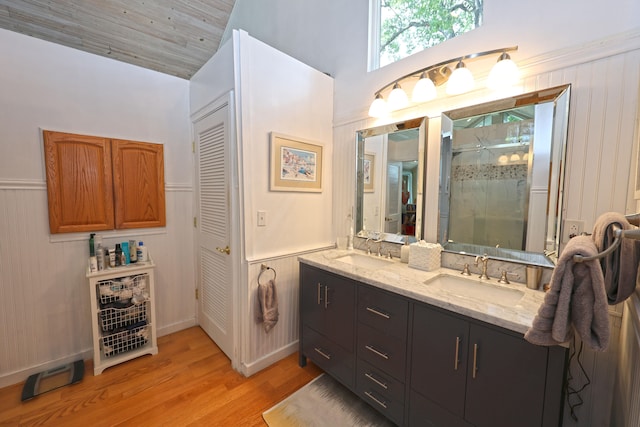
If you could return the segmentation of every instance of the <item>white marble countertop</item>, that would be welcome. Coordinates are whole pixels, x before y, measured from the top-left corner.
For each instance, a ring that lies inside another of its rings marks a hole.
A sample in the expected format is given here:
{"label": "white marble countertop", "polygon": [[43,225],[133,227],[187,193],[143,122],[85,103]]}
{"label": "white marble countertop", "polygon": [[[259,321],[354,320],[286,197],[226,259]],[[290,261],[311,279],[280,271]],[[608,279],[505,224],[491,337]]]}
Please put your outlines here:
{"label": "white marble countertop", "polygon": [[299,261],[367,284],[435,306],[523,334],[528,330],[544,298],[544,292],[530,289],[521,284],[499,284],[497,278],[492,278],[488,281],[479,279],[477,273],[466,278],[488,283],[494,286],[516,289],[524,294],[515,304],[501,303],[500,299],[485,301],[475,298],[456,295],[425,283],[429,279],[441,274],[460,275],[459,271],[443,268],[429,272],[411,268],[397,259],[389,260],[389,264],[379,268],[367,268],[346,263],[337,259],[350,254],[376,257],[361,251],[331,249],[300,256]]}

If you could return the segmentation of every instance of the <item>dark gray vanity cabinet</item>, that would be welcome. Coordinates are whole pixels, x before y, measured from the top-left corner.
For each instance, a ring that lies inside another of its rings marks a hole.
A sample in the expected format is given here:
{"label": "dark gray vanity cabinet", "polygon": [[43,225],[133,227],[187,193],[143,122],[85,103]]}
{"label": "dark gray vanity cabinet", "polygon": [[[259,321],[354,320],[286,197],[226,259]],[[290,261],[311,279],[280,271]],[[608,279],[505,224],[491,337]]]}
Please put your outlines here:
{"label": "dark gray vanity cabinet", "polygon": [[314,363],[350,388],[354,389],[355,371],[355,318],[356,282],[351,280],[301,263],[300,268],[301,285],[300,290],[301,323],[300,344],[300,365],[304,367],[307,358],[311,359]]}
{"label": "dark gray vanity cabinet", "polygon": [[404,420],[407,341],[409,301],[405,298],[364,285],[359,285],[357,293],[358,300],[357,319],[357,339],[356,362],[357,366],[356,387],[357,393],[360,397],[397,424],[402,425]]}
{"label": "dark gray vanity cabinet", "polygon": [[560,347],[539,347],[526,342],[520,334],[436,307],[301,263],[300,268],[300,365],[304,366],[308,358],[399,426],[468,427],[559,426],[562,420],[563,391],[567,362],[567,349]]}
{"label": "dark gray vanity cabinet", "polygon": [[516,334],[497,327],[466,319],[423,304],[414,304],[411,375],[410,425],[465,425],[498,427],[503,426],[558,426],[561,422],[562,391],[565,375],[566,350],[559,347],[550,348],[532,345]]}

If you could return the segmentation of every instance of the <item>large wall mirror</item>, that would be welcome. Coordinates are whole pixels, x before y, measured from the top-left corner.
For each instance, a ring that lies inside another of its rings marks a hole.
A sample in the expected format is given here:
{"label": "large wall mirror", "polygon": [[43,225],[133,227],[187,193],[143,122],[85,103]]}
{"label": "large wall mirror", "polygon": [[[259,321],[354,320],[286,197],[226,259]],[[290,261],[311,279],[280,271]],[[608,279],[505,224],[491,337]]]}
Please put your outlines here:
{"label": "large wall mirror", "polygon": [[449,111],[442,114],[439,210],[439,240],[446,250],[477,255],[487,254],[496,258],[546,266],[553,266],[548,256],[557,254],[559,246],[570,86],[565,85],[474,106]]}
{"label": "large wall mirror", "polygon": [[411,242],[421,238],[422,232],[424,172],[427,118],[421,117],[387,125],[358,131],[356,137],[357,157],[355,231],[359,237],[382,236],[386,241],[402,243],[406,240]]}

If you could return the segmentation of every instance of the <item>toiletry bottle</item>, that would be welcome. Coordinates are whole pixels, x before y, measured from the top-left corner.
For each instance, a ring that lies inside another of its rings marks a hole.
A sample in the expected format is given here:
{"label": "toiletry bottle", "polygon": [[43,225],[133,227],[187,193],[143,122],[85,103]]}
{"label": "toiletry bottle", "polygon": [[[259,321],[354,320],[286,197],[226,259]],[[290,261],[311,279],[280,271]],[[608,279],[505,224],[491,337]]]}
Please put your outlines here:
{"label": "toiletry bottle", "polygon": [[136,263],[137,261],[137,244],[136,240],[129,240],[130,261],[132,263]]}
{"label": "toiletry bottle", "polygon": [[127,265],[130,264],[130,254],[129,243],[130,242],[126,241],[121,243],[122,252],[123,256],[123,265]]}
{"label": "toiletry bottle", "polygon": [[122,249],[120,244],[116,244],[115,247],[115,266],[119,266],[122,265]]}
{"label": "toiletry bottle", "polygon": [[97,271],[101,271],[105,269],[105,264],[104,251],[102,247],[102,236],[96,234],[94,237],[94,241],[95,253],[97,260]]}
{"label": "toiletry bottle", "polygon": [[147,247],[144,246],[143,241],[140,241],[137,248],[137,260],[140,262],[147,262],[148,260],[148,252]]}
{"label": "toiletry bottle", "polygon": [[353,230],[353,226],[350,227],[350,232],[348,236],[347,247],[348,250],[352,250],[354,249],[353,242],[354,237]]}
{"label": "toiletry bottle", "polygon": [[109,264],[111,268],[115,267],[116,265],[116,260],[115,249],[109,249],[108,252],[109,260]]}
{"label": "toiletry bottle", "polygon": [[91,233],[90,235],[89,244],[90,253],[89,262],[90,272],[94,272],[98,270],[98,267],[96,255],[95,251],[94,240],[95,233]]}
{"label": "toiletry bottle", "polygon": [[97,271],[101,271],[105,269],[105,263],[104,250],[101,243],[98,243],[96,248],[97,256],[96,254],[97,260]]}

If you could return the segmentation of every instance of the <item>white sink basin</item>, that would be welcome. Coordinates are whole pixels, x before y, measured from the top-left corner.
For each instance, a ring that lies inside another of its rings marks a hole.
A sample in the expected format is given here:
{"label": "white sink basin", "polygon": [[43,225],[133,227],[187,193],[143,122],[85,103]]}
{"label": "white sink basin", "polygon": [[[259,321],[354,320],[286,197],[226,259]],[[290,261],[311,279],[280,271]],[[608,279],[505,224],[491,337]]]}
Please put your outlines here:
{"label": "white sink basin", "polygon": [[445,274],[441,274],[423,282],[427,285],[439,288],[444,292],[454,295],[502,305],[516,305],[524,295],[522,291],[484,281],[476,280],[462,276],[457,276]]}
{"label": "white sink basin", "polygon": [[391,265],[392,261],[383,258],[370,255],[359,254],[353,253],[336,258],[336,260],[341,262],[360,267],[375,269],[381,268]]}

